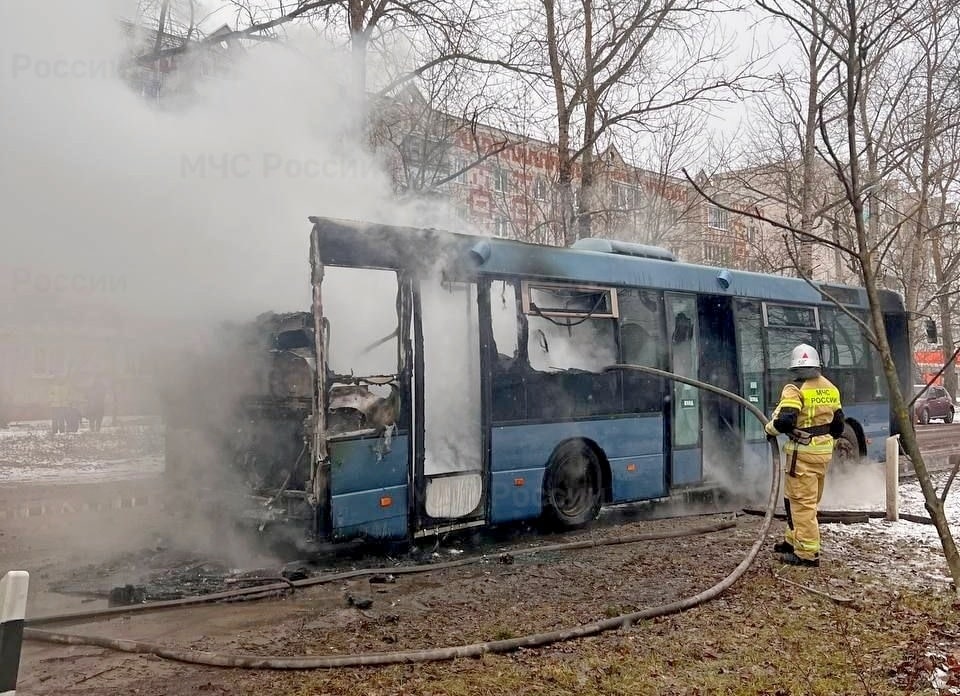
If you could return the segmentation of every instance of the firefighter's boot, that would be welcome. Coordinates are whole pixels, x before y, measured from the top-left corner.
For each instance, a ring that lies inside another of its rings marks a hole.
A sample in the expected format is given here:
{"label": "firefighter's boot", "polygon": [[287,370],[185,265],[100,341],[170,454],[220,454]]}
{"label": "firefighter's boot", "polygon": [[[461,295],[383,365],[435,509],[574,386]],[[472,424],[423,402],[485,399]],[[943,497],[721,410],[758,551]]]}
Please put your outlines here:
{"label": "firefighter's boot", "polygon": [[799,557],[799,556],[792,552],[781,554],[781,562],[790,565],[805,567],[820,567],[820,561],[819,557],[812,559],[807,559]]}

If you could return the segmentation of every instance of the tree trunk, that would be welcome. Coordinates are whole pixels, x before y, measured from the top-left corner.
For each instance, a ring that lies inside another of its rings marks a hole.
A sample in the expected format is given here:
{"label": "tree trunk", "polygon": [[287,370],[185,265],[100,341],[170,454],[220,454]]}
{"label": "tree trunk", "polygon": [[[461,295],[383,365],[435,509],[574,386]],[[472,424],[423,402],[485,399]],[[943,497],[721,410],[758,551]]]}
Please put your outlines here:
{"label": "tree trunk", "polygon": [[556,28],[555,0],[542,0],[545,12],[548,55],[557,111],[558,139],[557,143],[558,169],[558,177],[555,215],[564,245],[569,247],[576,239],[577,230],[574,225],[573,184],[573,164],[570,148],[570,127],[571,107],[567,102],[565,85]]}
{"label": "tree trunk", "polygon": [[596,90],[596,69],[593,52],[592,0],[582,0],[584,15],[584,80],[585,92],[584,115],[584,129],[581,160],[581,171],[580,194],[577,219],[578,238],[588,238],[592,236],[592,213],[598,208],[595,204],[596,198],[595,144],[598,101]]}
{"label": "tree trunk", "polygon": [[354,74],[354,83],[356,98],[356,106],[361,108],[365,105],[366,95],[366,65],[367,41],[365,9],[362,0],[348,0],[348,25],[350,36],[352,69]]}
{"label": "tree trunk", "polygon": [[574,212],[573,179],[573,163],[570,157],[569,148],[561,145],[559,149],[557,210],[556,215],[561,230],[564,247],[572,245],[577,240],[577,231]]}
{"label": "tree trunk", "polygon": [[[938,292],[937,300],[943,358],[945,360],[951,357],[956,349],[953,332],[951,304],[950,296],[946,291],[948,284],[944,269],[941,246],[941,234],[939,231],[931,237],[931,252]],[[955,361],[951,360],[943,373],[943,384],[953,400],[958,396],[957,391],[958,381]]]}
{"label": "tree trunk", "polygon": [[859,130],[857,120],[857,104],[861,104],[861,117],[865,114],[862,105],[863,91],[858,96],[857,89],[864,89],[858,51],[861,41],[856,0],[847,0],[848,22],[845,62],[846,76],[845,84],[847,152],[849,157],[849,181],[852,193],[850,200],[853,210],[858,249],[869,303],[872,322],[888,383],[892,407],[898,421],[903,449],[911,460],[925,500],[925,505],[938,532],[955,591],[960,591],[960,557],[944,512],[944,508],[934,487],[920,451],[915,431],[900,384],[886,332],[877,282],[878,270],[874,263],[871,246],[863,216],[863,190],[859,159],[862,145],[858,134],[863,136],[863,147],[870,161],[875,160],[874,144],[870,138],[869,121],[864,120]]}
{"label": "tree trunk", "polygon": [[816,155],[816,142],[818,118],[819,74],[819,18],[815,10],[810,14],[814,33],[807,48],[809,80],[806,109],[806,115],[804,132],[800,224],[801,236],[799,242],[799,270],[801,275],[813,279],[814,268],[813,257],[815,248],[811,234],[813,230],[812,212],[813,208]]}

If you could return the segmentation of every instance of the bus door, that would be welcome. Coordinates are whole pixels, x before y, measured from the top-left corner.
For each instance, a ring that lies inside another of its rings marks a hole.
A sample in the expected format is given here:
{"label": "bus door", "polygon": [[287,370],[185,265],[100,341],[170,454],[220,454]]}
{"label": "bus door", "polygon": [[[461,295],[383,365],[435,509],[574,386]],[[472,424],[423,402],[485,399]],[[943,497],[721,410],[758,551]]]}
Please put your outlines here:
{"label": "bus door", "polygon": [[414,363],[415,457],[413,486],[415,493],[415,535],[484,524],[487,493],[482,417],[478,287],[475,282],[462,282],[431,276],[420,280],[414,299]]}
{"label": "bus door", "polygon": [[[737,330],[738,361],[740,373],[740,394],[763,413],[769,415],[765,384],[766,363],[763,330],[763,319],[760,302],[752,300],[735,299],[734,304],[734,313]],[[750,484],[750,490],[761,497],[769,484],[770,456],[763,424],[752,414],[741,408],[740,422],[744,436],[743,463],[743,479]]]}
{"label": "bus door", "polygon": [[321,396],[324,432],[330,459],[328,487],[317,497],[329,496],[329,508],[316,523],[320,534],[338,540],[360,537],[381,539],[406,537],[409,532],[409,499],[408,484],[411,460],[409,326],[400,319],[410,305],[411,285],[394,270],[324,265],[315,262],[315,310],[323,310],[320,318],[324,343],[316,348],[325,391]]}
{"label": "bus door", "polygon": [[[761,408],[767,416],[771,415],[779,401],[784,385],[796,378],[789,370],[791,353],[794,347],[804,342],[821,350],[819,312],[818,307],[785,303],[763,302],[761,306],[763,326],[763,339],[765,363],[765,408]],[[768,449],[764,449],[764,453],[760,470],[770,470]],[[770,481],[765,475],[761,480]],[[762,492],[766,493],[766,482]]]}
{"label": "bus door", "polygon": [[[702,479],[701,415],[700,407],[701,397],[698,388],[674,381],[671,388],[670,431],[670,462],[669,475],[671,487],[681,487],[699,483]],[[699,320],[696,294],[665,293],[667,340],[669,347],[670,371],[684,377],[698,378],[700,369],[699,330]]]}
{"label": "bus door", "polygon": [[[700,295],[698,299],[700,331],[700,380],[735,394],[740,391],[733,298],[719,295]],[[701,402],[701,427],[704,481],[726,486],[741,478],[741,424],[737,404],[730,399],[713,392],[700,390],[699,394]]]}

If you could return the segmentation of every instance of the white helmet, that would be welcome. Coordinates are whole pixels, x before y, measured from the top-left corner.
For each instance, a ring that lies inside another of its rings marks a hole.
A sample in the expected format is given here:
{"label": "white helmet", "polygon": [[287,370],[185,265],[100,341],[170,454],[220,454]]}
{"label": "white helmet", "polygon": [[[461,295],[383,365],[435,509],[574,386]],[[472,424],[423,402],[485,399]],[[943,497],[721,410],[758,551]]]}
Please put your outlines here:
{"label": "white helmet", "polygon": [[790,369],[807,367],[820,368],[821,366],[819,355],[816,349],[807,344],[800,344],[793,349],[791,353]]}

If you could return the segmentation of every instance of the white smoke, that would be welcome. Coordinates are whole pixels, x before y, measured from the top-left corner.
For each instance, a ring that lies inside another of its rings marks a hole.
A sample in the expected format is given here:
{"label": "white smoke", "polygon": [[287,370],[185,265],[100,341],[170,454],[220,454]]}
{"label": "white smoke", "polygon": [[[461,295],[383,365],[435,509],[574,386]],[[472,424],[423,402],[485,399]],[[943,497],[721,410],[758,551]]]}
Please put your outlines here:
{"label": "white smoke", "polygon": [[2,265],[5,295],[32,307],[71,302],[174,317],[227,316],[248,317],[265,310],[306,309],[309,305],[308,214],[410,223],[414,214],[392,203],[390,181],[364,143],[359,126],[364,115],[344,81],[351,75],[347,58],[312,34],[285,45],[256,46],[233,64],[229,79],[209,78],[201,84],[201,104],[188,109],[160,110],[122,83],[116,70],[125,48],[120,25],[111,3],[44,2],[0,4],[0,77],[5,95],[0,101],[0,148],[4,159],[0,175],[0,207],[4,212]]}

